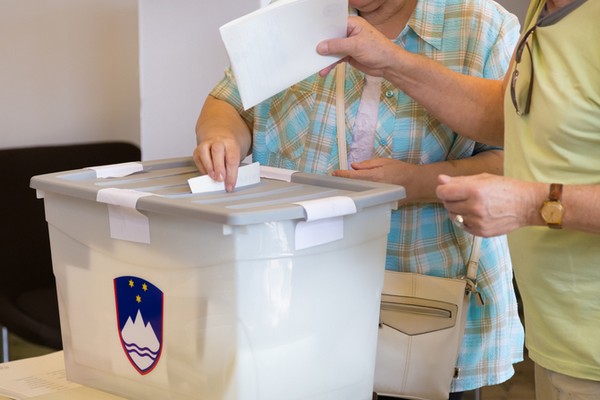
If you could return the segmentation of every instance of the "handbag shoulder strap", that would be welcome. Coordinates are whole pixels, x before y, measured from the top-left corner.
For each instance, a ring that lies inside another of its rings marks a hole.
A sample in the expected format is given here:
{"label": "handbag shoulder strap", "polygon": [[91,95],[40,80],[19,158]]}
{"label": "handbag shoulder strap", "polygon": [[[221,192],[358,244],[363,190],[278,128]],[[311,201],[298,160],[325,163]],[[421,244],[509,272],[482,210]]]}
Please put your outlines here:
{"label": "handbag shoulder strap", "polygon": [[[338,64],[335,69],[336,79],[336,122],[339,166],[340,169],[348,169],[346,135],[345,112],[345,100],[344,96],[345,74],[346,65],[343,62]],[[482,238],[479,236],[473,236],[473,240],[471,252],[467,267],[467,277],[473,292],[477,293],[476,288],[476,278],[479,261],[480,246]]]}
{"label": "handbag shoulder strap", "polygon": [[474,235],[473,238],[472,247],[470,257],[467,266],[467,278],[474,280],[476,279],[477,272],[479,261],[480,250],[482,238]]}
{"label": "handbag shoulder strap", "polygon": [[345,63],[342,62],[337,65],[335,74],[336,76],[336,116],[337,138],[338,149],[339,169],[344,170],[348,170],[348,160],[346,138],[345,109],[344,89],[345,81]]}
{"label": "handbag shoulder strap", "polygon": [[481,294],[477,289],[477,283],[476,278],[479,261],[480,250],[482,239],[480,236],[473,236],[473,240],[471,252],[467,267],[467,271],[466,282],[467,282],[466,293],[470,293],[475,295],[477,303],[481,306],[485,303]]}

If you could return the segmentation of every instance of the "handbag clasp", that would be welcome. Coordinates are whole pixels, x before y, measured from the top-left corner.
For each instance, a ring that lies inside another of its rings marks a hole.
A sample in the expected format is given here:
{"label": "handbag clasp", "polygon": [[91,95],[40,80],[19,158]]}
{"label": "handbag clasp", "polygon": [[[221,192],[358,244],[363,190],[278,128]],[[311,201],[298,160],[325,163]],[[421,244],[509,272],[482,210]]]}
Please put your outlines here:
{"label": "handbag clasp", "polygon": [[483,306],[485,304],[483,298],[483,297],[479,291],[478,293],[477,286],[477,282],[474,280],[467,278],[465,278],[467,284],[466,285],[465,290],[466,294],[470,293],[474,295],[479,306]]}

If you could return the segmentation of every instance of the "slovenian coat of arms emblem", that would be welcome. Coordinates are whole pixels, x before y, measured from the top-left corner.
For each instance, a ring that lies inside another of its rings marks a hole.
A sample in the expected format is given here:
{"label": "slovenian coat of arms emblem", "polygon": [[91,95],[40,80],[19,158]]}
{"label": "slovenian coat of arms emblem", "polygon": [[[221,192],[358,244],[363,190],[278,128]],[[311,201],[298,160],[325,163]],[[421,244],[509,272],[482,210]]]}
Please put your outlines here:
{"label": "slovenian coat of arms emblem", "polygon": [[148,281],[138,277],[130,276],[123,276],[114,279],[114,288],[118,327],[121,344],[126,355],[133,366],[140,374],[145,375],[152,371],[159,361],[162,349],[163,327],[163,292]]}

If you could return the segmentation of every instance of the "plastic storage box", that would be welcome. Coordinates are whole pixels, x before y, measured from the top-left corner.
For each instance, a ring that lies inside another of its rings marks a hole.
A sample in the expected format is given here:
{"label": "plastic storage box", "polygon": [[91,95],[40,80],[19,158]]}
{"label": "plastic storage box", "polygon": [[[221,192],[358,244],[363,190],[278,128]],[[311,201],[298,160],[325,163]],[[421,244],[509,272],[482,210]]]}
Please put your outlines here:
{"label": "plastic storage box", "polygon": [[[198,175],[191,158],[154,161],[134,164],[142,170],[123,177],[101,178],[131,164],[62,172],[32,177],[31,185],[44,200],[57,286],[67,379],[132,399],[283,400],[371,400],[375,360],[377,327],[391,209],[404,195],[403,187],[310,174],[285,172],[283,180],[260,178],[260,182],[228,193],[221,191],[192,195],[187,180]],[[322,214],[312,219],[314,203]]]}

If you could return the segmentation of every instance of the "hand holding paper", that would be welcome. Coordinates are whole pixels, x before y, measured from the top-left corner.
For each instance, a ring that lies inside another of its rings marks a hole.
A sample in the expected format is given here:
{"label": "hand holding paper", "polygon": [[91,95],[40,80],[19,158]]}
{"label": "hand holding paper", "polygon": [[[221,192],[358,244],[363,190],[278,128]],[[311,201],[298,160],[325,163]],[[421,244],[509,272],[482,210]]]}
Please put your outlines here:
{"label": "hand holding paper", "polygon": [[[188,180],[188,184],[192,193],[203,193],[219,191],[225,191],[225,186],[224,182],[219,182],[215,181],[207,175],[197,176]],[[246,186],[256,184],[260,182],[260,166],[258,162],[256,162],[248,165],[242,166],[238,169],[238,178],[236,187],[240,188]]]}
{"label": "hand holding paper", "polygon": [[226,48],[238,86],[244,108],[247,109],[270,97],[317,72],[340,59],[338,56],[321,56],[316,51],[317,44],[322,40],[346,36],[348,9],[348,0],[280,0],[249,14],[223,25],[220,29],[221,36]]}

